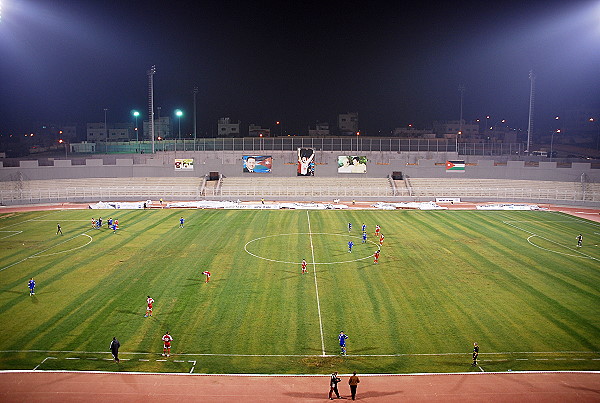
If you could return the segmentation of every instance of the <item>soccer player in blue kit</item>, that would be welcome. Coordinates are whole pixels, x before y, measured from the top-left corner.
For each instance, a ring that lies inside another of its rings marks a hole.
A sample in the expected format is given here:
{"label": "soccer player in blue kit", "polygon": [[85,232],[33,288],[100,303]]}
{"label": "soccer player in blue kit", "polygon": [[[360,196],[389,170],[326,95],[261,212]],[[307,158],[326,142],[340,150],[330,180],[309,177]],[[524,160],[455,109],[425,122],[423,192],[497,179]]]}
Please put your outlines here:
{"label": "soccer player in blue kit", "polygon": [[346,339],[349,337],[342,331],[341,331],[338,337],[342,355],[346,355]]}
{"label": "soccer player in blue kit", "polygon": [[362,232],[366,232],[366,224],[363,224],[362,227]]}
{"label": "soccer player in blue kit", "polygon": [[362,237],[362,243],[366,243],[367,237],[367,233],[365,232],[363,232]]}
{"label": "soccer player in blue kit", "polygon": [[35,282],[33,278],[31,278],[28,283],[28,286],[30,290],[30,296],[35,295]]}
{"label": "soccer player in blue kit", "polygon": [[185,221],[183,217],[181,217],[180,220],[180,224],[179,226],[180,228],[184,228],[184,221]]}
{"label": "soccer player in blue kit", "polygon": [[353,241],[349,241],[348,244],[348,252],[351,253],[352,253],[352,248],[354,245]]}

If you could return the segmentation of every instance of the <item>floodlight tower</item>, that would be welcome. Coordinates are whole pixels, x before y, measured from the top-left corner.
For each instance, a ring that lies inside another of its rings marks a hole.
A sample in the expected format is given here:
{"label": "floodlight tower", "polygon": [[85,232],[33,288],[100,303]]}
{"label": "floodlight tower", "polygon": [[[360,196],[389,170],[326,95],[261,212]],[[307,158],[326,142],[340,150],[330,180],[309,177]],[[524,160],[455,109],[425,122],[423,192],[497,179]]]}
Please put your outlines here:
{"label": "floodlight tower", "polygon": [[193,90],[193,115],[194,135],[194,150],[195,152],[196,145],[197,131],[196,112],[196,96],[198,92],[198,88],[196,85]]}
{"label": "floodlight tower", "polygon": [[530,93],[529,114],[527,140],[526,152],[529,153],[531,144],[531,138],[533,134],[533,120],[534,112],[535,90],[535,75],[533,70],[530,70],[529,74],[530,84]]}
{"label": "floodlight tower", "polygon": [[153,87],[153,77],[156,72],[156,68],[154,64],[147,72],[148,80],[148,92],[149,98],[148,102],[149,112],[149,117],[150,129],[152,141],[152,153],[155,154],[155,135],[154,114],[154,110]]}
{"label": "floodlight tower", "polygon": [[458,90],[460,93],[460,111],[459,130],[459,135],[462,135],[463,127],[463,99],[465,88],[463,85],[459,85]]}

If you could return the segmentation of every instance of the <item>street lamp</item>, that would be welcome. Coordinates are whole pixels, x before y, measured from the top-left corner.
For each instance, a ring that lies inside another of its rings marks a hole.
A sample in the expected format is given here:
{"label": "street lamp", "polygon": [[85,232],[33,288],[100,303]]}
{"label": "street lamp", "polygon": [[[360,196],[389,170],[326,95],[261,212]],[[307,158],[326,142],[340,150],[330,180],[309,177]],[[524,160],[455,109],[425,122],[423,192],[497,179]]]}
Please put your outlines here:
{"label": "street lamp", "polygon": [[59,144],[63,144],[64,142],[65,148],[65,159],[69,158],[67,156],[67,145],[66,141],[62,140],[64,139],[59,139]]}
{"label": "street lamp", "polygon": [[139,143],[138,130],[138,118],[140,114],[138,111],[133,111],[132,113],[135,118],[135,125],[134,129],[136,136],[136,143],[140,144]]}
{"label": "street lamp", "polygon": [[551,135],[551,139],[550,156],[550,161],[552,161],[553,155],[553,140],[554,134],[559,134],[561,133],[561,129],[556,129],[558,130],[553,131]]}
{"label": "street lamp", "polygon": [[[178,136],[180,142],[181,140],[181,117],[183,114],[183,112],[179,109],[178,108],[175,112],[175,114],[178,118]],[[177,142],[176,140],[175,147],[175,151],[177,151]]]}

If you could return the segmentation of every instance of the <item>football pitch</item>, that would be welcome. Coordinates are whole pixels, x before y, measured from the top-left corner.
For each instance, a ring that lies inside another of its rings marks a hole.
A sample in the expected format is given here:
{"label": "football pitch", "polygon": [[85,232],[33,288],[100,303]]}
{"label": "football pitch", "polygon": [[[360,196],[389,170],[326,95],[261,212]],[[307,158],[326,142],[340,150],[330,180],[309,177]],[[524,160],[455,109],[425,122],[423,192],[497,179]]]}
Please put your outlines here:
{"label": "football pitch", "polygon": [[[3,330],[0,342],[0,369],[73,370],[208,373],[321,374],[329,372],[398,373],[541,370],[600,370],[600,224],[556,212],[430,211],[306,211],[164,210],[71,210],[0,214],[0,321]],[[91,229],[91,217],[118,218],[119,230]],[[108,348],[113,335],[121,342],[120,365],[113,362]],[[171,357],[162,357],[162,335],[168,330],[173,337]],[[380,244],[373,231],[378,224],[385,236],[378,265],[371,257]],[[473,341],[481,345],[478,367],[470,366]],[[340,356],[339,331],[347,333],[347,356]],[[153,317],[144,318],[147,295],[155,300]],[[30,297],[27,282],[32,277],[37,281],[36,294]],[[367,225],[367,243],[361,241],[361,225]],[[306,258],[308,273],[301,274],[301,261]],[[583,234],[583,247],[577,247],[576,235]],[[185,228],[179,228],[179,218],[185,217]],[[57,223],[61,224],[63,235],[56,235]],[[204,270],[213,274],[206,284]],[[355,242],[350,254],[348,241]]]}

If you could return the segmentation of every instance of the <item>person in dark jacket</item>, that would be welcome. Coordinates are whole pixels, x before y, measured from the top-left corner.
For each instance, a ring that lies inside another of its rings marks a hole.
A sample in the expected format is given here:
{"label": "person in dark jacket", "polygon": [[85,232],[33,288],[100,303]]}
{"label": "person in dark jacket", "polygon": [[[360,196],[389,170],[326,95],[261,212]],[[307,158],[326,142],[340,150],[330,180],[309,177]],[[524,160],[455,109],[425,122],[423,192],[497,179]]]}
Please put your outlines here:
{"label": "person in dark jacket", "polygon": [[118,351],[120,347],[120,343],[114,336],[110,344],[110,349],[116,363],[119,363],[120,361],[118,357]]}

